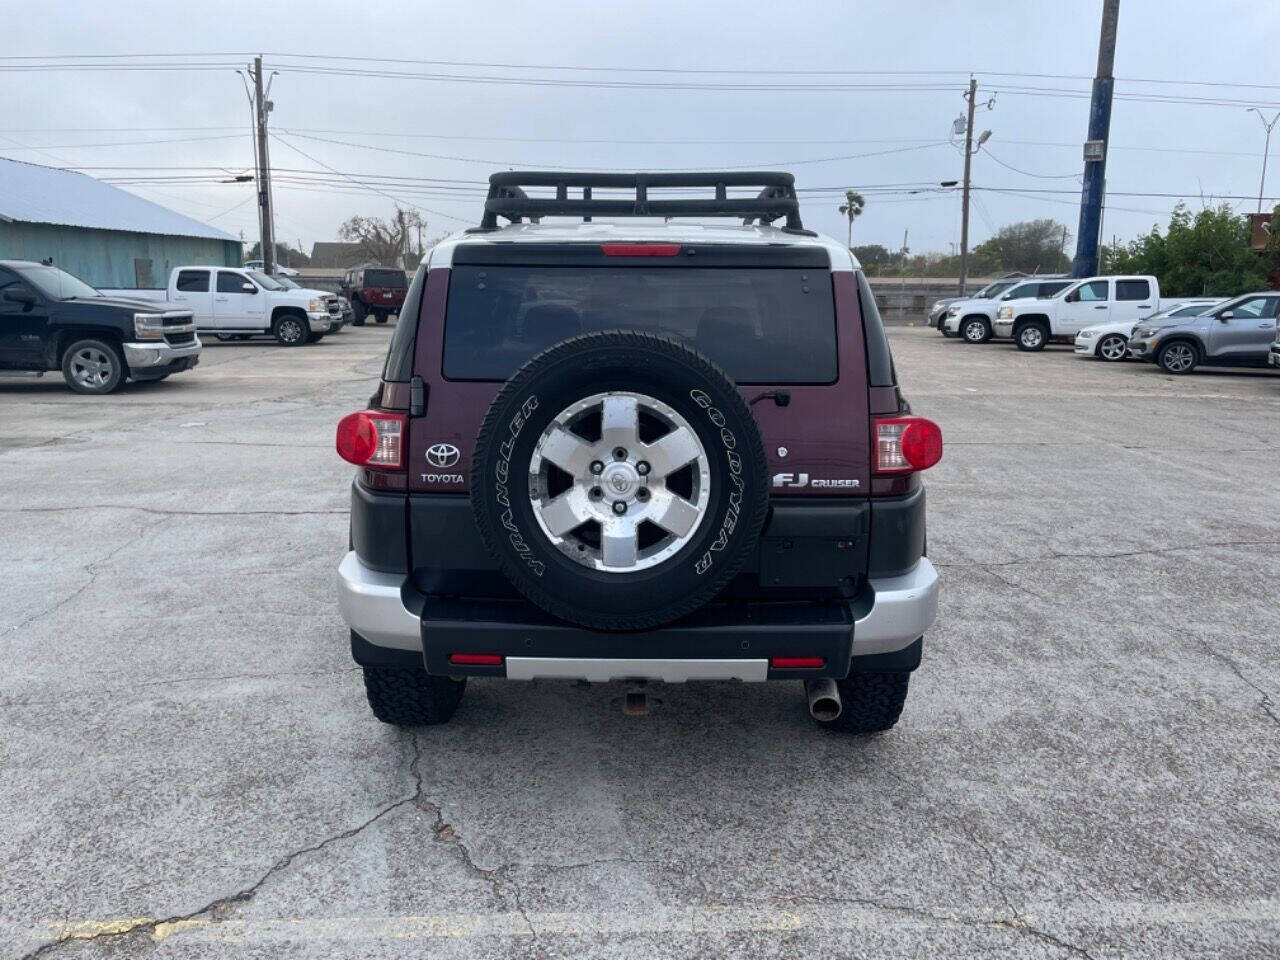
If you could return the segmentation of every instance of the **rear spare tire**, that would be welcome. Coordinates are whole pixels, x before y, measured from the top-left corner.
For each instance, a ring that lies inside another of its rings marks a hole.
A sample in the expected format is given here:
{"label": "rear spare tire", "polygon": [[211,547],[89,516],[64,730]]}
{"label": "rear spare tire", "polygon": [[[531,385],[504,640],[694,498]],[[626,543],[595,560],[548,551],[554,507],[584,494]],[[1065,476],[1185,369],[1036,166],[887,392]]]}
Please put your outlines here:
{"label": "rear spare tire", "polygon": [[760,433],[750,410],[728,375],[703,355],[673,340],[636,332],[610,331],[581,335],[555,345],[529,361],[500,389],[480,429],[471,466],[471,498],[479,531],[510,582],[533,603],[563,620],[602,630],[641,630],[676,620],[710,601],[740,568],[757,542],[769,498],[766,465]]}

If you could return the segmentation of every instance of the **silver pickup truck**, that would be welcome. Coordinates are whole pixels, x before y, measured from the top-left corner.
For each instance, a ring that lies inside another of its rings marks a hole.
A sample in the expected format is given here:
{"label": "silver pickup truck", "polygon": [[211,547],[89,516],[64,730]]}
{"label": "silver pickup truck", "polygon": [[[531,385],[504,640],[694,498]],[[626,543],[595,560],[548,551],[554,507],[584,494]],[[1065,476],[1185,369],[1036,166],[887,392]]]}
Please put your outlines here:
{"label": "silver pickup truck", "polygon": [[1185,375],[1201,364],[1231,366],[1264,366],[1269,362],[1276,364],[1277,316],[1280,312],[1280,291],[1264,291],[1242,295],[1227,301],[1209,313],[1196,317],[1137,324],[1129,343],[1129,352],[1135,358],[1157,363],[1165,372]]}

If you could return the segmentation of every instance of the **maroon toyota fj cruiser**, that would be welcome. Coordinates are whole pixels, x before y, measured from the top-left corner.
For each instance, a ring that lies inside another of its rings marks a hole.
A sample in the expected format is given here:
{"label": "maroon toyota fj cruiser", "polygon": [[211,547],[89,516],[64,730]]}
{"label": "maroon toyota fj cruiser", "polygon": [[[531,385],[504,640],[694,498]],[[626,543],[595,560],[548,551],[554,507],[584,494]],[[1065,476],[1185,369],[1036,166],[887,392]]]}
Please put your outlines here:
{"label": "maroon toyota fj cruiser", "polygon": [[[469,676],[603,680],[805,680],[812,716],[825,726],[856,732],[882,731],[896,723],[937,607],[938,576],[925,554],[925,496],[919,475],[943,455],[939,427],[911,413],[898,388],[887,339],[865,278],[847,248],[802,228],[792,176],[778,173],[584,174],[508,172],[492,175],[482,225],[438,244],[414,276],[371,409],[344,417],[337,429],[337,452],[360,468],[353,486],[349,551],[339,566],[340,605],[375,716],[400,726],[443,722],[453,716]],[[688,224],[683,217],[736,217],[742,225],[722,227]],[[539,222],[556,216],[580,218],[565,225]]]}

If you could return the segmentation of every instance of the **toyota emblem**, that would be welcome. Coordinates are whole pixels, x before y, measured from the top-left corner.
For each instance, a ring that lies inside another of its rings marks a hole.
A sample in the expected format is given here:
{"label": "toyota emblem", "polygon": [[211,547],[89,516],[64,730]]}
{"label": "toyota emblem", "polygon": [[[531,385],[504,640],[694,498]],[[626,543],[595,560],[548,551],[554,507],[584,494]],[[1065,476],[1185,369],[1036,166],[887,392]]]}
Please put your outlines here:
{"label": "toyota emblem", "polygon": [[452,467],[457,464],[460,458],[460,451],[456,446],[446,443],[437,443],[428,447],[426,454],[426,459],[429,464],[443,469]]}

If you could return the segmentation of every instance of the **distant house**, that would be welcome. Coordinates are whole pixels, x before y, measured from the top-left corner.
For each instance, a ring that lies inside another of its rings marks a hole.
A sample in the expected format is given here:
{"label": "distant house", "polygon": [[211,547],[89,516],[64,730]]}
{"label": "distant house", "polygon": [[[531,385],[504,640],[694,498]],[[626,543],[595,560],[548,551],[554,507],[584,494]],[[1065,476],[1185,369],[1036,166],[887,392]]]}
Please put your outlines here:
{"label": "distant house", "polygon": [[343,269],[360,265],[367,259],[363,253],[361,244],[349,242],[315,242],[313,246],[308,267],[328,270]]}
{"label": "distant house", "polygon": [[165,285],[171,267],[188,264],[238,266],[241,262],[241,243],[237,237],[78,172],[0,158],[0,258],[50,262],[97,287],[156,287]]}

